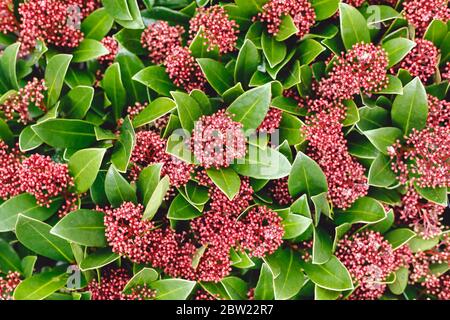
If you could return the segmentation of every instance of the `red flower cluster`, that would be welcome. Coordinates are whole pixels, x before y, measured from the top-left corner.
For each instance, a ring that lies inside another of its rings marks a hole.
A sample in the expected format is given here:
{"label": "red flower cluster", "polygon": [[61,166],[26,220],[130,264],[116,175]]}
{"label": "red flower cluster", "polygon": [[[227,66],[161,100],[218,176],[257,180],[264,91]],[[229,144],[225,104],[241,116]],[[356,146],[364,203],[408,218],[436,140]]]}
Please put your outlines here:
{"label": "red flower cluster", "polygon": [[274,253],[278,247],[282,244],[282,238],[284,234],[284,229],[281,223],[282,219],[278,214],[264,206],[258,206],[249,210],[246,214],[244,218],[240,220],[243,224],[242,229],[242,238],[240,242],[242,247],[250,252],[250,256],[261,257]]}
{"label": "red flower cluster", "polygon": [[5,277],[0,277],[0,301],[3,300],[12,300],[14,291],[21,281],[19,272],[15,272],[9,271]]}
{"label": "red flower cluster", "polygon": [[18,195],[20,192],[20,177],[18,174],[21,164],[23,157],[18,149],[14,148],[11,148],[0,139],[0,164],[1,162],[0,171],[0,199],[6,200],[11,197]]}
{"label": "red flower cluster", "polygon": [[13,120],[16,114],[19,116],[18,122],[25,124],[29,123],[31,119],[29,108],[33,106],[38,108],[42,110],[42,111],[46,111],[46,107],[44,103],[44,94],[47,89],[44,83],[44,80],[39,80],[36,78],[34,78],[29,82],[15,94],[13,94],[9,97],[6,100],[3,104],[0,104],[0,111],[4,113],[5,118],[9,120]]}
{"label": "red flower cluster", "polygon": [[49,207],[55,197],[62,196],[65,200],[59,212],[61,216],[71,211],[76,205],[77,195],[68,190],[75,185],[73,179],[69,174],[68,168],[67,164],[62,164],[54,162],[50,157],[34,154],[22,161],[18,174],[21,182],[20,191],[29,193],[35,196],[39,205]]}
{"label": "red flower cluster", "polygon": [[308,0],[271,0],[263,6],[263,12],[258,14],[257,18],[261,21],[266,23],[268,33],[275,35],[279,33],[283,17],[289,15],[293,18],[294,23],[298,30],[297,35],[300,38],[307,34],[315,22],[316,16],[314,9]]}
{"label": "red flower cluster", "polygon": [[253,191],[248,177],[242,177],[240,189],[237,195],[231,200],[218,188],[208,176],[205,171],[201,171],[197,173],[196,178],[198,180],[198,184],[202,186],[208,187],[208,191],[210,198],[210,206],[212,211],[219,212],[226,214],[239,214],[248,207],[253,198]]}
{"label": "red flower cluster", "polygon": [[103,38],[101,42],[105,48],[109,51],[109,53],[98,58],[99,63],[109,64],[113,63],[119,51],[119,46],[118,42],[112,37],[108,36],[104,38]]}
{"label": "red flower cluster", "polygon": [[150,60],[155,64],[161,64],[170,56],[173,49],[177,47],[181,47],[182,40],[181,35],[185,32],[183,27],[179,26],[170,26],[166,21],[157,21],[157,22],[149,24],[142,34],[141,41],[142,46],[148,50]]}
{"label": "red flower cluster", "polygon": [[416,32],[419,36],[424,34],[429,24],[434,20],[441,20],[447,22],[450,18],[450,9],[448,6],[448,0],[405,0],[403,3],[404,10],[404,14],[409,23],[413,25],[416,29]]}
{"label": "red flower cluster", "polygon": [[317,92],[320,97],[333,101],[339,101],[348,99],[352,99],[353,95],[357,94],[361,91],[367,93],[379,91],[385,88],[388,84],[387,72],[388,60],[386,52],[380,47],[377,47],[371,43],[367,44],[356,44],[347,52],[340,55],[334,63],[332,70],[328,73],[328,77],[321,80],[317,86]]}
{"label": "red flower cluster", "polygon": [[203,90],[206,84],[206,80],[199,66],[192,55],[190,49],[186,47],[176,46],[178,47],[174,47],[164,62],[166,69],[166,71],[174,83],[176,85],[183,88],[189,92],[195,89]]}
{"label": "red flower cluster", "polygon": [[234,121],[228,116],[225,110],[221,110],[210,116],[204,115],[196,122],[192,139],[192,148],[195,156],[202,166],[209,168],[213,167],[217,168],[224,167],[228,167],[236,159],[244,157],[246,153],[246,141],[243,129],[242,124]]}
{"label": "red flower cluster", "polygon": [[431,238],[441,233],[441,218],[445,211],[445,207],[425,200],[415,191],[414,187],[409,187],[406,194],[402,198],[402,206],[395,208],[396,216],[403,222],[409,224],[413,227],[415,232],[419,233],[424,238]]}
{"label": "red flower cluster", "polygon": [[418,76],[422,82],[427,82],[431,76],[435,73],[437,67],[438,61],[439,49],[435,47],[433,43],[430,41],[422,39],[415,39],[416,45],[400,63],[400,67],[408,71],[414,77]]}
{"label": "red flower cluster", "polygon": [[147,285],[133,287],[130,293],[126,294],[122,292],[131,278],[125,269],[111,269],[103,273],[100,283],[95,279],[90,282],[88,286],[88,291],[91,291],[91,300],[151,300],[155,298],[156,292],[148,288]]}
{"label": "red flower cluster", "polygon": [[279,127],[282,119],[282,111],[278,109],[271,107],[265,117],[263,121],[258,128],[258,131],[263,132],[270,134],[274,133]]}
{"label": "red flower cluster", "polygon": [[73,48],[78,46],[83,39],[83,35],[79,28],[80,21],[98,6],[98,0],[68,0],[64,1],[58,0],[30,0],[20,4],[18,10],[21,17],[19,41],[22,43],[21,51],[22,55],[28,54],[35,46],[38,39],[46,43],[61,47]]}
{"label": "red flower cluster", "polygon": [[190,28],[189,33],[192,40],[196,36],[200,29],[202,29],[202,36],[207,40],[208,50],[214,50],[216,47],[222,55],[223,54],[234,51],[238,37],[237,36],[239,32],[239,26],[234,20],[230,19],[224,8],[218,4],[207,8],[201,7],[197,9],[197,13],[190,21]]}
{"label": "red flower cluster", "polygon": [[413,255],[411,264],[412,266],[412,271],[410,275],[410,283],[420,283],[426,290],[427,294],[434,296],[442,300],[450,300],[450,275],[446,274],[440,274],[432,271],[432,265],[443,264],[450,264],[450,237],[447,235],[443,235],[441,241],[434,247],[425,251],[419,251]]}
{"label": "red flower cluster", "polygon": [[272,181],[270,187],[269,186],[269,191],[275,201],[280,205],[285,206],[290,205],[293,201],[293,199],[290,194],[288,188],[288,177],[284,177],[286,178],[277,179]]}
{"label": "red flower cluster", "polygon": [[161,171],[161,177],[166,175],[169,177],[171,186],[178,187],[187,183],[190,179],[193,166],[173,157],[165,152],[166,146],[166,141],[159,136],[156,132],[150,131],[141,131],[136,134],[136,144],[132,153],[131,158],[132,167],[130,175],[135,180],[137,179],[141,170],[149,165],[160,163],[163,165]]}
{"label": "red flower cluster", "polygon": [[129,106],[127,109],[127,114],[130,118],[130,120],[132,120],[143,110],[148,106],[148,104],[147,102],[143,103],[137,102],[132,106]]}
{"label": "red flower cluster", "polygon": [[365,170],[363,166],[354,160],[352,156],[348,153],[347,143],[342,130],[342,126],[341,122],[344,118],[343,106],[337,106],[324,100],[317,100],[312,104],[316,110],[324,109],[315,115],[307,117],[306,121],[305,132],[309,145],[307,154],[318,163],[327,178],[329,190],[328,195],[334,206],[340,208],[345,209],[351,206],[351,204],[359,198],[367,194],[368,188],[367,179],[364,174]]}
{"label": "red flower cluster", "polygon": [[[260,257],[275,251],[282,242],[283,231],[281,220],[276,213],[264,207],[252,208],[243,219],[237,220],[237,214],[224,214],[220,212],[209,211],[202,216],[191,221],[191,227],[190,232],[177,233],[170,228],[159,228],[151,221],[142,221],[143,207],[128,202],[115,209],[104,209],[105,215],[106,237],[113,251],[128,258],[135,263],[148,263],[155,267],[160,268],[170,276],[202,281],[219,281],[231,272],[231,263],[229,253],[231,248],[237,249],[241,247],[249,250],[251,255]],[[197,265],[194,265],[194,258],[199,248],[203,246],[204,251],[199,260]]]}
{"label": "red flower cluster", "polygon": [[447,62],[444,68],[444,72],[441,75],[443,80],[445,80],[450,81],[450,62]]}
{"label": "red flower cluster", "polygon": [[39,205],[49,207],[52,203],[54,198],[58,197],[62,197],[65,202],[59,210],[59,214],[63,215],[71,211],[74,207],[78,198],[76,194],[69,191],[74,184],[73,179],[69,174],[67,165],[54,162],[50,158],[38,154],[34,154],[28,158],[24,157],[16,148],[9,148],[4,142],[0,141],[0,161],[2,165],[0,168],[0,198],[6,200],[21,193],[28,193],[34,195]]}
{"label": "red flower cluster", "polygon": [[13,9],[13,1],[11,0],[0,0],[0,33],[6,34],[12,32],[16,32],[18,29],[18,23],[14,15]]}
{"label": "red flower cluster", "polygon": [[387,285],[383,283],[389,275],[400,267],[404,266],[408,266],[411,260],[411,254],[408,247],[405,246],[394,251],[392,247],[383,237],[380,233],[370,231],[366,231],[359,234],[355,234],[351,238],[346,235],[339,243],[337,248],[336,255],[342,263],[346,266],[352,277],[358,284],[358,286],[348,299],[357,300],[374,300],[380,298],[383,294]]}
{"label": "red flower cluster", "polygon": [[433,188],[450,186],[450,103],[446,101],[442,101],[430,95],[428,96],[429,112],[426,128],[420,131],[413,129],[403,146],[399,141],[388,150],[391,157],[393,159],[392,170],[400,176],[398,178],[401,184],[413,183],[417,183],[420,187],[429,187]]}

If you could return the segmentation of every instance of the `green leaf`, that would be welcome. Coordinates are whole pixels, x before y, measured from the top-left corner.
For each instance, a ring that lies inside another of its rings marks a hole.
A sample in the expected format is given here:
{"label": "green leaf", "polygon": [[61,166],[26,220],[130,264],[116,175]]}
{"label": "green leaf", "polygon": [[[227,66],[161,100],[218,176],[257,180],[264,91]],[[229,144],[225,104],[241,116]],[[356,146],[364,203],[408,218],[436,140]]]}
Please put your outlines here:
{"label": "green leaf", "polygon": [[86,121],[71,119],[50,119],[31,126],[33,131],[38,135],[40,139],[50,146],[58,148],[80,149],[88,147],[96,142],[96,138],[94,129],[94,125]]}
{"label": "green leaf", "polygon": [[162,279],[164,280],[159,280],[151,283],[150,286],[152,289],[156,290],[156,300],[186,300],[194,288],[197,282],[179,279]]}
{"label": "green leaf", "polygon": [[423,188],[419,186],[415,183],[414,186],[416,190],[422,198],[442,206],[448,206],[447,188],[445,187],[437,187],[433,188],[427,187],[428,188]]}
{"label": "green leaf", "polygon": [[261,62],[261,57],[259,52],[256,46],[251,40],[247,39],[244,43],[239,52],[236,63],[234,74],[234,79],[236,83],[239,82],[245,87],[247,87],[253,75],[256,71],[258,67]]}
{"label": "green leaf", "polygon": [[362,14],[358,10],[351,6],[345,3],[340,3],[339,8],[341,36],[346,49],[351,49],[353,45],[359,43],[363,42],[367,44],[371,42],[370,33],[367,24],[366,20]]}
{"label": "green leaf", "polygon": [[339,209],[335,211],[335,222],[340,225],[346,223],[352,224],[359,223],[365,223],[370,224],[378,222],[382,220],[386,217],[385,211],[382,205],[377,201],[369,197],[363,197],[356,200],[351,207],[345,210]]}
{"label": "green leaf", "polygon": [[391,292],[397,295],[401,295],[405,290],[408,284],[409,274],[408,268],[402,267],[399,268],[399,269],[395,271],[396,279],[394,283],[388,285]]}
{"label": "green leaf", "polygon": [[129,117],[128,115],[123,122],[119,138],[114,148],[113,153],[111,157],[111,161],[117,169],[121,172],[126,172],[131,158],[132,153],[136,143],[135,133]]}
{"label": "green leaf", "polygon": [[144,268],[138,272],[130,279],[125,287],[124,286],[123,292],[126,293],[130,293],[132,288],[139,286],[148,285],[154,281],[158,280],[158,273],[155,269],[149,268]]}
{"label": "green leaf", "polygon": [[45,83],[47,87],[47,107],[51,107],[55,105],[58,100],[64,83],[64,79],[68,69],[70,62],[72,59],[72,55],[64,54],[58,54],[49,59],[47,66],[45,70]]}
{"label": "green leaf", "polygon": [[296,145],[301,143],[306,139],[301,129],[305,124],[297,117],[288,113],[284,112],[279,126],[279,131],[280,141],[286,140],[291,145]]}
{"label": "green leaf", "polygon": [[113,207],[118,207],[124,202],[130,201],[136,203],[137,201],[135,190],[131,186],[128,182],[117,170],[113,165],[111,165],[106,175],[105,182],[105,189],[106,195],[109,201]]}
{"label": "green leaf", "polygon": [[396,174],[392,171],[391,166],[392,166],[392,162],[389,156],[386,156],[380,153],[377,157],[372,163],[369,170],[368,177],[368,181],[369,185],[379,187],[389,187],[397,182]]}
{"label": "green leaf", "polygon": [[144,23],[143,23],[139,7],[137,0],[127,0],[127,5],[132,19],[124,19],[124,20],[116,18],[116,22],[125,28],[130,29],[144,29],[145,27]]}
{"label": "green leaf", "polygon": [[111,29],[113,25],[114,21],[113,17],[109,14],[105,8],[99,8],[93,12],[81,22],[81,31],[83,34],[85,39],[92,39],[100,41],[108,34]]}
{"label": "green leaf", "polygon": [[146,125],[160,118],[168,113],[172,111],[177,107],[173,100],[164,97],[160,97],[151,102],[148,106],[137,115],[133,119],[133,126],[136,128]]}
{"label": "green leaf", "polygon": [[385,234],[385,238],[391,245],[394,250],[401,247],[402,246],[407,243],[413,238],[416,236],[416,233],[411,230],[407,228],[400,228],[391,231]]}
{"label": "green leaf", "polygon": [[127,20],[132,20],[133,18],[130,11],[128,7],[127,0],[102,0],[102,3],[104,7],[109,14],[116,19]]}
{"label": "green leaf", "polygon": [[50,233],[51,227],[49,225],[29,217],[19,214],[16,226],[16,235],[18,240],[26,247],[36,253],[54,260],[65,260],[70,262],[74,260],[72,251],[69,243],[59,237],[55,236]]}
{"label": "green leaf", "polygon": [[105,266],[119,259],[120,256],[112,252],[110,248],[102,248],[89,255],[81,262],[79,266],[82,271],[86,271],[100,268]]}
{"label": "green leaf", "polygon": [[269,267],[274,277],[274,296],[276,300],[286,300],[295,296],[300,290],[304,284],[305,278],[301,271],[300,258],[292,249],[284,249],[280,248],[273,254],[264,258],[265,261]]}
{"label": "green leaf", "polygon": [[247,283],[243,280],[237,277],[233,276],[229,276],[221,280],[221,282],[225,289],[228,294],[232,300],[245,300],[247,297],[248,287]]}
{"label": "green leaf", "polygon": [[316,21],[321,21],[331,17],[335,14],[338,9],[340,0],[312,0],[311,3],[316,15]]}
{"label": "green leaf", "polygon": [[94,94],[94,89],[89,86],[77,86],[68,92],[68,93],[61,101],[60,108],[65,117],[75,119],[83,119],[87,113],[91,106],[93,100]]}
{"label": "green leaf", "polygon": [[230,73],[224,66],[223,64],[217,61],[207,58],[203,58],[199,59],[196,59],[201,68],[208,82],[211,86],[219,95],[223,95],[223,93],[233,86],[233,77]]}
{"label": "green leaf", "polygon": [[157,93],[163,96],[170,96],[170,92],[176,90],[177,88],[173,83],[166,72],[164,67],[158,66],[150,66],[140,71],[134,75],[132,79],[141,83],[153,90]]}
{"label": "green leaf", "polygon": [[304,39],[300,44],[298,48],[298,50],[300,54],[300,63],[303,65],[308,65],[316,59],[326,48],[320,44],[320,43],[315,40],[311,39]]}
{"label": "green leaf", "polygon": [[387,212],[386,218],[377,223],[373,224],[369,226],[370,229],[383,234],[387,232],[392,226],[394,222],[395,218],[394,214],[392,209]]}
{"label": "green leaf", "polygon": [[424,36],[424,39],[431,41],[437,48],[439,48],[447,35],[448,29],[448,28],[447,24],[442,21],[438,20],[434,20],[429,24]]}
{"label": "green leaf", "polygon": [[143,215],[143,220],[151,220],[154,216],[158,210],[166,195],[170,187],[170,181],[168,176],[164,176],[160,181],[157,186],[146,206],[146,208]]}
{"label": "green leaf", "polygon": [[301,215],[295,214],[289,214],[286,218],[282,220],[282,224],[284,229],[283,239],[293,239],[303,234],[312,224],[312,219],[306,217]]}
{"label": "green leaf", "polygon": [[30,126],[26,126],[21,132],[19,136],[19,146],[21,151],[24,152],[32,150],[40,146],[43,142]]}
{"label": "green leaf", "polygon": [[122,113],[126,103],[126,97],[127,93],[123,85],[121,77],[121,71],[119,63],[114,63],[106,69],[102,82],[102,86],[108,98],[111,102],[114,116],[116,120],[122,118]]}
{"label": "green leaf", "polygon": [[350,290],[354,289],[351,277],[348,271],[344,265],[333,255],[326,263],[319,265],[315,265],[309,262],[301,261],[300,263],[302,268],[305,272],[310,280],[320,287],[327,290],[338,291]]}
{"label": "green leaf", "polygon": [[183,128],[191,133],[194,128],[195,123],[202,115],[202,110],[200,106],[194,98],[187,94],[182,92],[174,92],[176,91],[170,93],[175,101],[178,111],[179,118]]}
{"label": "green leaf", "polygon": [[285,59],[287,52],[287,48],[285,43],[277,41],[276,38],[270,35],[266,32],[263,32],[261,40],[262,40],[262,44],[263,52],[271,67],[273,68],[279,64]]}
{"label": "green leaf", "polygon": [[341,294],[341,292],[339,291],[334,291],[322,288],[319,286],[315,285],[314,292],[314,299],[317,300],[334,300],[338,299]]}
{"label": "green leaf", "polygon": [[201,212],[192,205],[179,193],[172,202],[170,206],[167,214],[167,218],[174,220],[190,220],[195,218],[201,215]]}
{"label": "green leaf", "polygon": [[114,38],[120,45],[120,46],[124,48],[130,52],[137,55],[145,55],[148,51],[142,47],[141,41],[141,37],[144,30],[140,30],[126,29],[124,28],[115,34],[114,33]]}
{"label": "green leaf", "polygon": [[73,54],[73,62],[76,63],[86,62],[87,61],[96,59],[101,56],[109,54],[109,50],[104,47],[103,44],[96,40],[92,39],[84,39],[74,51]]}
{"label": "green leaf", "polygon": [[255,300],[273,300],[274,296],[274,281],[272,272],[266,263],[263,263],[261,268],[259,277],[254,293]]}
{"label": "green leaf", "polygon": [[248,154],[245,158],[242,164],[240,160],[231,166],[239,175],[246,176],[257,179],[277,179],[288,176],[291,169],[291,165],[285,156],[279,152],[269,147],[264,149],[250,145]]}
{"label": "green leaf", "polygon": [[381,107],[366,107],[359,108],[360,120],[357,124],[358,129],[362,131],[367,131],[379,128],[388,126],[390,120],[389,117],[389,112],[385,109]]}
{"label": "green leaf", "polygon": [[90,247],[103,247],[107,245],[105,235],[104,214],[101,212],[91,210],[82,209],[71,212],[63,218],[51,229],[50,233],[71,242]]}
{"label": "green leaf", "polygon": [[69,164],[69,171],[74,180],[76,189],[79,194],[81,194],[89,190],[89,189],[94,182],[96,178],[102,162],[106,149],[98,148],[92,148],[90,149],[85,149],[78,151],[70,157]]}
{"label": "green leaf", "polygon": [[7,84],[7,89],[13,89],[17,90],[19,87],[17,76],[17,59],[20,46],[18,42],[11,45],[4,49],[3,53],[0,57],[0,72],[1,70],[0,81],[3,76]]}
{"label": "green leaf", "polygon": [[141,199],[143,203],[148,203],[160,180],[162,164],[153,164],[142,170],[139,176],[137,183],[137,189]]}
{"label": "green leaf", "polygon": [[117,54],[116,59],[120,66],[122,83],[127,93],[127,105],[134,105],[137,101],[142,103],[148,101],[148,91],[146,87],[141,83],[134,80],[133,81],[133,77],[136,73],[145,68],[144,64],[139,57],[132,53],[123,50]]}
{"label": "green leaf", "polygon": [[399,140],[402,138],[403,134],[401,130],[397,128],[393,127],[385,127],[382,128],[371,130],[363,132],[363,133],[378,150],[384,154],[388,156],[388,148],[392,146]]}
{"label": "green leaf", "polygon": [[418,236],[416,237],[415,237],[409,241],[408,245],[413,253],[430,250],[431,249],[437,245],[440,241],[440,237],[439,236],[429,239],[424,239]]}
{"label": "green leaf", "polygon": [[54,271],[49,271],[38,274],[26,279],[19,284],[16,289],[13,296],[15,300],[42,300],[46,298],[66,285],[69,275],[65,270],[56,270]]}
{"label": "green leaf", "polygon": [[279,26],[279,30],[274,38],[278,41],[283,41],[289,38],[298,32],[298,29],[292,17],[288,14],[289,15],[285,15],[281,18],[281,22]]}
{"label": "green leaf", "polygon": [[208,188],[199,185],[192,181],[190,181],[186,184],[185,189],[188,202],[189,201],[194,205],[202,205],[206,203],[209,199]]}
{"label": "green leaf", "polygon": [[21,261],[19,257],[12,247],[4,240],[0,238],[0,269],[2,273],[6,273],[9,271],[16,271],[20,272],[22,270]]}
{"label": "green leaf", "polygon": [[232,116],[233,120],[242,123],[245,131],[257,129],[264,119],[269,109],[271,101],[271,84],[267,84],[250,90],[240,96],[231,104],[227,110]]}
{"label": "green leaf", "polygon": [[17,220],[19,214],[36,219],[37,220],[44,221],[54,214],[59,208],[62,202],[61,198],[52,202],[49,208],[44,207],[37,204],[35,197],[29,194],[25,193],[11,198],[4,202],[0,206],[0,232],[14,231]]}
{"label": "green leaf", "polygon": [[227,196],[229,200],[233,200],[234,198],[239,192],[241,184],[241,181],[237,173],[231,168],[225,168],[217,169],[211,168],[206,170],[207,174],[218,188]]}
{"label": "green leaf", "polygon": [[402,129],[405,135],[408,135],[414,129],[420,130],[424,128],[426,124],[428,113],[428,104],[427,95],[424,87],[419,78],[417,77],[404,87],[403,95],[398,95],[393,102],[391,113],[393,124]]}
{"label": "green leaf", "polygon": [[298,152],[295,160],[292,166],[292,169],[288,181],[288,186],[290,194],[294,197],[304,193],[308,194],[310,197],[328,191],[328,187],[326,177],[317,163],[302,152]]}
{"label": "green leaf", "polygon": [[25,278],[28,278],[32,276],[34,271],[35,265],[37,260],[37,256],[27,256],[22,259],[21,263],[23,271],[23,274]]}
{"label": "green leaf", "polygon": [[382,44],[382,47],[386,52],[388,56],[388,62],[389,60],[388,69],[394,66],[398,63],[402,61],[405,56],[409,53],[415,45],[415,42],[405,38],[395,38]]}
{"label": "green leaf", "polygon": [[331,258],[332,254],[333,239],[330,236],[326,231],[320,228],[314,228],[313,239],[312,262],[314,264],[323,264],[327,262]]}

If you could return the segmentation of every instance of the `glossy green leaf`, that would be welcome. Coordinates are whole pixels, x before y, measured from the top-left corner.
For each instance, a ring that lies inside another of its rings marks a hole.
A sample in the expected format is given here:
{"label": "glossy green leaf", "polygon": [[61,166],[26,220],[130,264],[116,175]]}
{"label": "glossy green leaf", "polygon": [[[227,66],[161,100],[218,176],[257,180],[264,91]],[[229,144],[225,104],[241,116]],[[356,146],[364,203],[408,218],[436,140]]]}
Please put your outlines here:
{"label": "glossy green leaf", "polygon": [[64,83],[64,79],[70,63],[72,59],[72,55],[64,54],[58,54],[49,59],[45,72],[45,82],[47,89],[47,107],[54,106],[58,100]]}
{"label": "glossy green leaf", "polygon": [[179,279],[162,279],[164,280],[159,280],[151,283],[150,286],[152,289],[156,290],[156,300],[186,300],[194,288],[197,282]]}
{"label": "glossy green leaf", "polygon": [[50,233],[71,242],[90,247],[103,247],[107,244],[105,236],[104,214],[101,212],[91,210],[82,209],[71,212],[63,218],[51,229]]}
{"label": "glossy green leaf", "polygon": [[160,66],[150,66],[140,71],[134,75],[132,79],[141,83],[145,85],[159,94],[163,96],[170,96],[170,92],[176,90],[177,88],[173,83],[166,72],[165,68]]}
{"label": "glossy green leaf", "polygon": [[76,189],[79,194],[83,193],[89,190],[89,189],[94,182],[96,178],[102,162],[106,149],[96,148],[92,148],[90,149],[84,149],[77,152],[70,157],[69,164],[69,171],[74,180]]}
{"label": "glossy green leaf", "polygon": [[23,281],[19,284],[14,292],[13,296],[15,300],[42,300],[46,298],[52,294],[66,285],[69,275],[63,270],[57,270],[53,271],[49,271],[37,274]]}
{"label": "glossy green leaf", "polygon": [[206,170],[207,174],[218,188],[231,200],[238,194],[241,185],[241,181],[237,173],[233,169],[229,168],[225,168],[217,169],[211,168]]}
{"label": "glossy green leaf", "polygon": [[338,224],[348,223],[352,224],[359,223],[367,223],[369,224],[378,222],[382,220],[386,217],[385,211],[382,205],[377,201],[369,197],[363,197],[358,199],[353,203],[351,207],[345,210],[335,210],[335,222]]}
{"label": "glossy green leaf", "polygon": [[18,240],[27,248],[38,254],[59,261],[57,260],[73,261],[73,254],[69,243],[65,240],[50,233],[51,227],[49,225],[29,217],[19,214],[16,225],[16,235]]}
{"label": "glossy green leaf", "polygon": [[305,193],[312,196],[328,191],[328,187],[326,177],[317,163],[302,152],[299,152],[292,166],[291,172],[289,176],[288,183],[289,191],[292,196],[296,196]]}
{"label": "glossy green leaf", "polygon": [[262,122],[269,109],[271,98],[271,87],[269,83],[265,85],[252,89],[244,93],[240,96],[229,106],[227,110],[232,116],[233,120],[242,123],[244,130],[248,130],[257,129]]}
{"label": "glossy green leaf", "polygon": [[403,94],[396,97],[393,103],[391,113],[393,124],[402,129],[405,135],[407,135],[414,129],[420,130],[425,127],[428,114],[428,103],[425,89],[419,78],[415,78],[405,86]]}
{"label": "glossy green leaf", "polygon": [[345,3],[340,3],[339,6],[340,26],[341,32],[341,36],[346,49],[350,49],[353,45],[362,42],[367,43],[371,43],[370,33],[367,24],[366,20],[362,14],[355,8]]}
{"label": "glossy green leaf", "polygon": [[177,107],[173,100],[164,97],[160,97],[151,102],[150,104],[137,115],[133,119],[133,126],[136,128],[146,125],[160,118],[168,113],[172,111]]}
{"label": "glossy green leaf", "polygon": [[233,86],[233,77],[223,64],[217,61],[207,58],[203,58],[199,59],[196,59],[205,76],[208,82],[217,93],[221,95],[231,87]]}
{"label": "glossy green leaf", "polygon": [[137,202],[136,193],[135,191],[127,181],[117,170],[113,165],[111,165],[106,175],[105,182],[105,189],[106,195],[109,201],[113,207],[118,207],[124,202],[130,201],[135,203]]}

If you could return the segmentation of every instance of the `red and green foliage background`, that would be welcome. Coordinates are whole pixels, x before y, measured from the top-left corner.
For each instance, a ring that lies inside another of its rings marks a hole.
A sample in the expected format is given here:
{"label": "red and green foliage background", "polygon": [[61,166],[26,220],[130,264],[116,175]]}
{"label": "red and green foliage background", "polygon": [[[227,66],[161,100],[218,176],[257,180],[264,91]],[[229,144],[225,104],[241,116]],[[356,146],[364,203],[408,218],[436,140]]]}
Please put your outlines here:
{"label": "red and green foliage background", "polygon": [[0,0],[0,275],[0,299],[52,299],[268,299],[444,299],[450,299],[448,191],[450,184],[450,104],[447,100],[450,76],[450,8],[447,0],[232,0]]}

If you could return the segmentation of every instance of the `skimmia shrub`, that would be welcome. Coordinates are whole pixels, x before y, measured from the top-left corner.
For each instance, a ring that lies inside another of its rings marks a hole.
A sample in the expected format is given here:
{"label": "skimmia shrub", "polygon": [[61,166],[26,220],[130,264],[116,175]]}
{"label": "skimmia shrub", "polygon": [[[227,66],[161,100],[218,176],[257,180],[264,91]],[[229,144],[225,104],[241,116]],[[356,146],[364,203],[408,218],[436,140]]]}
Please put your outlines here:
{"label": "skimmia shrub", "polygon": [[183,1],[99,0],[0,0],[0,300],[54,299],[75,300],[149,300],[160,299],[217,300],[303,299],[328,300],[450,299],[450,252],[448,195],[450,186],[450,12],[448,0],[253,0],[187,0]]}

